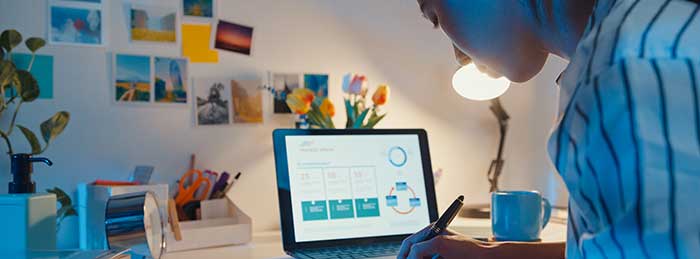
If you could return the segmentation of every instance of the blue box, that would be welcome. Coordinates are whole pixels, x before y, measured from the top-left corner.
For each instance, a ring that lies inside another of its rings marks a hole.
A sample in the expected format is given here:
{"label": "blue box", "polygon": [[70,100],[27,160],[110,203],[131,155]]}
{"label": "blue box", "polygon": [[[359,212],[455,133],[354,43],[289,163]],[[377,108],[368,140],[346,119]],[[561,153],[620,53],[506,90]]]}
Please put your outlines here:
{"label": "blue box", "polygon": [[396,187],[397,191],[403,191],[407,190],[407,186],[408,187],[406,182],[396,182]]}
{"label": "blue box", "polygon": [[398,206],[398,200],[397,196],[393,195],[387,195],[386,198],[387,206],[391,207],[395,207]]}
{"label": "blue box", "polygon": [[412,207],[420,207],[421,205],[421,203],[420,198],[410,198],[409,201],[409,205]]}

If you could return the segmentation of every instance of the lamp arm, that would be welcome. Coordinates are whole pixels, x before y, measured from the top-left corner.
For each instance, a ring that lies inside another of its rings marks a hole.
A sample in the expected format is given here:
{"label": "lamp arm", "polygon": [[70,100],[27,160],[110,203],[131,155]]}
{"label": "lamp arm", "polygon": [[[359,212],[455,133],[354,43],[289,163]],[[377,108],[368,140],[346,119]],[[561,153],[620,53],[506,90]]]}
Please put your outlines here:
{"label": "lamp arm", "polygon": [[490,192],[498,191],[499,189],[498,185],[498,181],[502,172],[503,166],[504,165],[503,154],[507,132],[507,123],[503,121],[500,125],[500,137],[499,146],[497,154],[496,159],[492,161],[491,165],[488,172],[488,178],[490,185]]}

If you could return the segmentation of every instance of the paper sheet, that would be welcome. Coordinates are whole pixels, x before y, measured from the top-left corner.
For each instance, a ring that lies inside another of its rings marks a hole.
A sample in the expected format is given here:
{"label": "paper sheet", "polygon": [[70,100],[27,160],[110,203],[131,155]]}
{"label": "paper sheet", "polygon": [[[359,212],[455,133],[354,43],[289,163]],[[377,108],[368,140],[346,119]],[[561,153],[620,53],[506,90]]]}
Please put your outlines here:
{"label": "paper sheet", "polygon": [[210,41],[212,26],[208,24],[182,24],[182,48],[183,56],[189,58],[190,62],[209,63],[214,63],[218,62],[218,51],[210,49]]}

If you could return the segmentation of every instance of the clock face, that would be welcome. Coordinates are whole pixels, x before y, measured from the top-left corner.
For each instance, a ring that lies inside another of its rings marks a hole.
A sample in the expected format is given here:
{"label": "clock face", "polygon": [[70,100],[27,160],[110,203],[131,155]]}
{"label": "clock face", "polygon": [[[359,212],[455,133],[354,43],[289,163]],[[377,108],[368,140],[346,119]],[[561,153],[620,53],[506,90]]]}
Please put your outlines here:
{"label": "clock face", "polygon": [[144,226],[148,247],[153,258],[160,258],[164,248],[163,235],[163,227],[162,220],[158,205],[156,200],[153,194],[149,192],[146,195],[144,203]]}

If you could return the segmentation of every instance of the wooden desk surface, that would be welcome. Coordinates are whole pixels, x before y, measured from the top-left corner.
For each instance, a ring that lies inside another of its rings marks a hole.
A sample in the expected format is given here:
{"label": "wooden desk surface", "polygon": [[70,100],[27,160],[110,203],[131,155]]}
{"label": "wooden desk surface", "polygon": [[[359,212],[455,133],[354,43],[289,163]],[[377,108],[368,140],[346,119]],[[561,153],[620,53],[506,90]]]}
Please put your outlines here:
{"label": "wooden desk surface", "polygon": [[[266,231],[253,234],[253,240],[250,244],[239,246],[232,246],[212,248],[171,253],[165,254],[164,259],[227,259],[252,259],[275,258],[292,258],[285,255],[282,248],[281,237],[279,231]],[[481,220],[458,218],[452,223],[451,228],[457,231],[471,236],[480,237],[488,237],[490,234],[490,220]],[[544,230],[541,236],[544,242],[564,242],[566,239],[566,226],[562,224],[551,222]]]}

